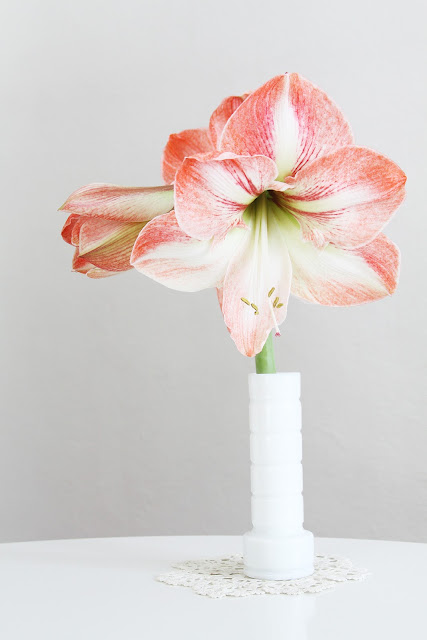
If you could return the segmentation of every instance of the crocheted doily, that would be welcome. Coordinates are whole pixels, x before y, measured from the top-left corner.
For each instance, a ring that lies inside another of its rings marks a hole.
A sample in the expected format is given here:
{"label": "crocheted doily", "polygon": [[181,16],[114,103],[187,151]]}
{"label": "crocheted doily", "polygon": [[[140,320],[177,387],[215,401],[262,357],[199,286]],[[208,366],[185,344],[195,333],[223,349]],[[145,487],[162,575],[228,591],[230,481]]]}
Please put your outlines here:
{"label": "crocheted doily", "polygon": [[299,595],[305,593],[315,593],[333,588],[340,582],[364,580],[369,574],[367,570],[354,567],[349,559],[336,556],[316,554],[315,559],[315,571],[311,576],[292,580],[274,581],[249,578],[243,574],[243,559],[241,555],[232,555],[224,557],[210,559],[190,560],[172,565],[175,571],[158,576],[157,580],[169,585],[191,587],[196,594],[203,595],[213,598],[220,598],[228,596],[237,597],[271,594]]}

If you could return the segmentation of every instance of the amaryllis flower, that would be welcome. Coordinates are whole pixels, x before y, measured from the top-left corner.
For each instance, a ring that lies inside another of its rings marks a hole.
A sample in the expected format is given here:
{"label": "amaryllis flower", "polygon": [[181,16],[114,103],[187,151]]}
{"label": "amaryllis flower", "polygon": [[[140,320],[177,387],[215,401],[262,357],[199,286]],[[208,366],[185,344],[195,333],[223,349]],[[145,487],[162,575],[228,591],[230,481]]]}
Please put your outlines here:
{"label": "amaryllis flower", "polygon": [[171,137],[165,150],[163,170],[165,181],[175,183],[174,210],[154,218],[139,234],[130,261],[136,269],[167,286],[187,292],[216,286],[225,322],[239,350],[248,357],[260,352],[271,330],[285,320],[290,292],[305,300],[326,305],[352,305],[376,300],[394,292],[397,282],[399,263],[399,250],[381,231],[404,197],[405,176],[398,166],[385,157],[369,149],[355,146],[349,126],[339,109],[326,94],[297,74],[287,74],[272,79],[250,95],[228,99],[212,117],[209,129],[188,131]]}
{"label": "amaryllis flower", "polygon": [[92,278],[100,278],[113,275],[132,268],[130,261],[131,252],[138,235],[143,228],[154,216],[166,213],[173,208],[173,188],[165,186],[150,188],[129,188],[106,184],[89,184],[73,193],[60,209],[71,212],[62,230],[63,239],[76,248],[72,264],[73,270],[87,275]]}

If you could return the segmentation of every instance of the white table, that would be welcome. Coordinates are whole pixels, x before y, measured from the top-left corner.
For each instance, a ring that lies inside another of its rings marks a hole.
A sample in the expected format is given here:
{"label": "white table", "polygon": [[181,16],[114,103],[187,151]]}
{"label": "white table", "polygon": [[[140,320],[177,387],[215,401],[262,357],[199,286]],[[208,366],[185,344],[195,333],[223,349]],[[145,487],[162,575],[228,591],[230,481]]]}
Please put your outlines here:
{"label": "white table", "polygon": [[189,588],[173,587],[155,581],[154,577],[169,570],[171,563],[179,560],[241,552],[240,537],[210,536],[186,537],[112,538],[6,544],[0,545],[0,639],[5,640],[220,640],[299,640],[304,638],[330,640],[413,640],[427,637],[427,544],[335,539],[316,539],[317,552],[349,556],[357,566],[369,568],[373,574],[365,582],[338,584],[335,590],[317,595],[292,596],[262,596],[216,600],[196,595]]}

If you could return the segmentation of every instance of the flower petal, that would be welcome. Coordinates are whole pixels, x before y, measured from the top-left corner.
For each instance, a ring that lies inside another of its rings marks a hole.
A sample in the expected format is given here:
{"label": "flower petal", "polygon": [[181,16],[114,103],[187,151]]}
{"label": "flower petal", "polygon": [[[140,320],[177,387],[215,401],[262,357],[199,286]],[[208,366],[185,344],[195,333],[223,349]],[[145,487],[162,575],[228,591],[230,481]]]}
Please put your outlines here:
{"label": "flower petal", "polygon": [[73,271],[81,273],[87,275],[88,277],[97,279],[111,276],[116,274],[118,272],[112,272],[101,269],[96,267],[83,258],[79,256],[78,250],[76,250],[73,258],[72,267]]}
{"label": "flower petal", "polygon": [[179,133],[170,135],[163,153],[162,168],[163,179],[170,185],[175,179],[175,175],[185,158],[213,152],[214,150],[207,128],[185,130]]}
{"label": "flower petal", "polygon": [[[251,357],[260,352],[272,328],[282,323],[286,316],[288,299],[291,285],[292,269],[285,238],[278,225],[275,215],[268,213],[268,218],[258,211],[250,220],[251,230],[235,252],[227,270],[222,290],[218,290],[218,296],[226,324],[237,347],[242,354]],[[259,207],[264,206],[261,201]]]}
{"label": "flower petal", "polygon": [[331,244],[322,249],[318,249],[311,244],[302,240],[298,222],[290,214],[284,214],[280,223],[286,238],[292,265],[293,276],[291,293],[308,301],[331,306],[348,306],[377,300],[393,293],[397,285],[399,269],[399,250],[384,234],[380,234],[370,243],[362,247],[350,250],[337,247]]}
{"label": "flower petal", "polygon": [[284,181],[273,181],[269,187],[269,190],[272,191],[284,192],[289,190],[293,188],[296,182],[294,177],[290,176],[289,176],[284,179]]}
{"label": "flower petal", "polygon": [[277,197],[280,203],[298,219],[305,239],[319,246],[332,242],[343,247],[354,248],[370,242],[381,230],[404,198],[404,188],[406,177],[402,170],[389,159],[369,149],[352,146],[348,146],[306,165],[296,176],[296,185]]}
{"label": "flower petal", "polygon": [[67,219],[62,229],[61,234],[62,237],[68,244],[76,246],[78,245],[78,238],[79,230],[76,238],[76,234],[75,229],[77,224],[83,219],[77,214],[71,214]]}
{"label": "flower petal", "polygon": [[229,233],[226,238],[218,241],[207,240],[201,241],[188,236],[179,226],[173,211],[156,218],[148,224],[139,235],[134,247],[131,258],[131,263],[134,268],[156,281],[173,289],[190,292],[220,285],[223,279],[228,261],[240,236],[242,230],[234,230]]}
{"label": "flower petal", "polygon": [[247,206],[273,182],[278,172],[273,161],[263,156],[242,156],[238,157],[228,153],[226,157],[219,157],[208,160],[202,160],[187,157],[177,175],[175,185],[175,213],[180,226],[188,235],[201,239],[208,239],[215,235],[222,235],[234,226],[244,226],[242,215]]}
{"label": "flower petal", "polygon": [[212,143],[215,148],[217,148],[224,128],[228,120],[235,111],[249,95],[248,93],[241,96],[231,96],[223,100],[221,103],[213,113],[210,119],[209,126],[209,132]]}
{"label": "flower petal", "polygon": [[79,239],[79,254],[95,266],[108,271],[124,271],[132,268],[130,264],[130,256],[134,245],[139,233],[143,227],[145,223],[126,223],[95,218],[86,218],[81,227]]}
{"label": "flower petal", "polygon": [[325,93],[297,74],[293,73],[275,77],[250,95],[227,122],[221,138],[220,149],[238,154],[263,155],[268,156],[276,162],[279,172],[279,179],[294,173],[301,168],[309,161],[343,146],[352,144],[353,140],[349,125],[338,108]]}
{"label": "flower petal", "polygon": [[107,219],[131,222],[146,222],[156,216],[170,211],[173,207],[174,196],[172,187],[166,186],[144,188],[140,187],[123,187],[115,185],[100,183],[93,183],[76,190],[59,209],[86,216],[95,216]]}

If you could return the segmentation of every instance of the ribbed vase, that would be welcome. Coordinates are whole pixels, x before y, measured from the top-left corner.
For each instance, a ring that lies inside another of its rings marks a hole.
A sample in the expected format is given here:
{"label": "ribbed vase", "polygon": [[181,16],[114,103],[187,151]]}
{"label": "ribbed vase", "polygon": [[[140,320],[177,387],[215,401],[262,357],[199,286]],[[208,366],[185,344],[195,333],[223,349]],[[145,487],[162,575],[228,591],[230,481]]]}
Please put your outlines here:
{"label": "ribbed vase", "polygon": [[249,374],[249,399],[251,482],[251,500],[252,530],[244,535],[244,572],[249,577],[275,580],[300,578],[313,573],[314,550],[313,543],[313,534],[303,528],[304,513],[302,492],[303,484],[300,389],[300,373],[278,373],[274,374]]}

